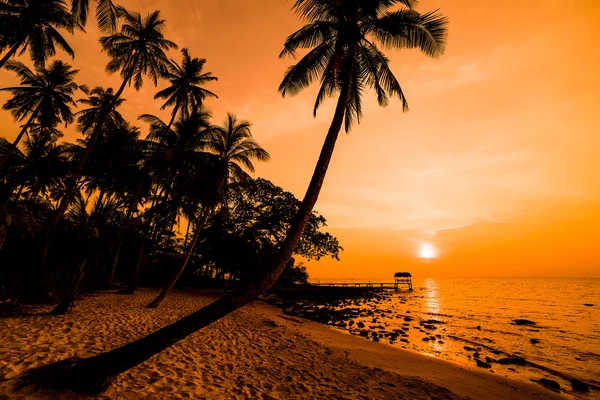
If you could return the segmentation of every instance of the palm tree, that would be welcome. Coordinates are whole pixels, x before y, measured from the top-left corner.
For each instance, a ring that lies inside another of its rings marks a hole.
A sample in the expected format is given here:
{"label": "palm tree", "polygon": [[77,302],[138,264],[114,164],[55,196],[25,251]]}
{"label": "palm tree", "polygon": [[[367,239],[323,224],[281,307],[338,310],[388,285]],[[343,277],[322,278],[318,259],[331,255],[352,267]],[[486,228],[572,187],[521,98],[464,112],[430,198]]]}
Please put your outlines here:
{"label": "palm tree", "polygon": [[212,97],[217,98],[216,94],[202,87],[207,82],[219,80],[209,72],[203,73],[203,69],[206,59],[191,58],[188,48],[184,48],[182,51],[183,58],[181,66],[173,59],[167,66],[167,71],[164,77],[170,81],[171,86],[157,93],[154,98],[157,99],[167,99],[166,103],[161,107],[161,111],[172,106],[174,107],[171,115],[171,119],[166,128],[170,129],[179,112],[184,119],[189,116],[191,112],[201,107],[206,97]]}
{"label": "palm tree", "polygon": [[24,152],[26,156],[21,174],[23,175],[22,184],[29,187],[29,199],[32,200],[36,198],[41,194],[43,198],[47,194],[49,189],[59,184],[67,176],[69,163],[65,145],[57,143],[57,135],[50,135],[42,129],[35,129],[32,133],[30,137],[25,139]]}
{"label": "palm tree", "polygon": [[[126,86],[132,83],[137,91],[142,87],[144,75],[148,75],[156,87],[159,78],[166,69],[168,59],[164,51],[178,47],[175,43],[165,39],[162,32],[166,22],[160,18],[160,11],[155,11],[143,19],[140,14],[123,9],[122,14],[124,21],[120,32],[100,39],[103,48],[111,59],[106,67],[107,72],[112,73],[119,71],[123,80],[122,84],[114,96],[110,107],[106,108],[98,117],[98,121],[104,121],[116,106]],[[52,225],[56,224],[63,216],[74,194],[75,184],[79,179],[84,166],[102,131],[104,123],[96,123],[84,152],[73,174],[73,181],[69,186],[53,218]]]}
{"label": "palm tree", "polygon": [[[96,10],[95,14],[98,26],[103,33],[110,33],[116,31],[117,27],[117,23],[123,9],[111,0],[96,0]],[[88,12],[90,5],[90,0],[71,0],[71,11],[75,19],[80,25],[85,26],[87,22]]]}
{"label": "palm tree", "polygon": [[[280,88],[283,94],[295,94],[320,77],[321,87],[317,100],[317,107],[326,96],[338,95],[337,106],[312,178],[296,219],[290,228],[277,254],[259,269],[251,280],[244,282],[235,290],[193,313],[145,337],[105,353],[81,360],[66,360],[36,371],[31,378],[41,377],[56,386],[84,392],[100,392],[105,390],[113,377],[143,362],[156,354],[251,301],[267,291],[277,280],[298,243],[316,202],[340,131],[345,120],[347,130],[361,114],[361,95],[367,87],[375,88],[380,104],[385,104],[389,95],[397,95],[406,109],[406,100],[396,79],[391,72],[388,60],[375,43],[391,49],[418,48],[428,56],[437,57],[445,51],[447,19],[436,13],[420,14],[410,8],[414,2],[410,0],[296,0],[294,8],[299,15],[307,19],[309,23],[287,39],[282,55],[293,54],[297,48],[312,48],[297,64],[289,69]],[[402,4],[405,8],[391,12],[391,6]]]}
{"label": "palm tree", "polygon": [[65,0],[0,0],[0,23],[2,23],[2,35],[5,43],[2,47],[9,49],[0,60],[0,69],[21,49],[21,54],[29,48],[31,58],[36,66],[43,66],[46,60],[56,54],[56,46],[62,49],[74,58],[74,51],[57,29],[65,29],[71,34],[77,25],[66,4]]}
{"label": "palm tree", "polygon": [[[205,147],[212,153],[216,155],[216,162],[219,167],[217,173],[221,182],[217,184],[218,191],[221,195],[227,192],[227,186],[229,182],[245,182],[250,178],[244,169],[254,172],[253,158],[259,161],[268,161],[270,157],[269,153],[253,140],[250,129],[251,125],[246,121],[238,121],[234,114],[229,113],[223,126],[214,127]],[[154,308],[158,307],[176,283],[184,271],[192,255],[205,224],[217,202],[217,197],[213,201],[205,202],[199,217],[189,222],[194,224],[195,233],[189,245],[182,263],[179,269],[169,283],[157,297],[147,307]],[[225,199],[223,207],[226,207],[226,197]]]}
{"label": "palm tree", "polygon": [[79,70],[74,70],[70,65],[60,61],[55,61],[47,68],[39,66],[35,68],[35,72],[31,70],[23,63],[16,61],[9,61],[6,65],[7,70],[15,71],[21,82],[21,86],[0,89],[11,93],[13,97],[4,104],[3,108],[11,111],[16,121],[20,122],[29,117],[13,143],[3,155],[0,161],[0,170],[5,165],[27,131],[37,121],[44,126],[52,126],[61,120],[68,124],[73,122],[74,115],[70,107],[76,105],[73,96],[78,89],[87,92],[87,87],[78,85],[73,81]]}
{"label": "palm tree", "polygon": [[181,116],[171,129],[160,119],[151,115],[143,115],[139,118],[150,125],[150,132],[147,138],[147,157],[145,161],[145,165],[156,185],[154,197],[151,206],[147,212],[147,227],[136,265],[135,280],[127,293],[131,293],[135,289],[137,277],[141,268],[142,261],[148,239],[152,243],[164,231],[160,229],[171,225],[179,211],[182,198],[170,199],[173,192],[173,185],[179,175],[188,175],[195,163],[202,148],[206,146],[210,130],[210,112],[203,108],[199,108],[185,118]]}

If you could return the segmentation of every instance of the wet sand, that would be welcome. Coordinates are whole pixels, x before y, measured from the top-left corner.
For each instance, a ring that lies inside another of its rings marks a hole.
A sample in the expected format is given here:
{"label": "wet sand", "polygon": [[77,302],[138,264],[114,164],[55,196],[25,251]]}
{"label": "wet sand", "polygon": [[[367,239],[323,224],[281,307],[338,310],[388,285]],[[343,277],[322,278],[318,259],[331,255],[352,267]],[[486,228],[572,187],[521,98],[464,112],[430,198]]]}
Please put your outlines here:
{"label": "wet sand", "polygon": [[27,310],[31,315],[0,318],[0,398],[21,399],[38,398],[57,399],[161,399],[184,398],[211,399],[432,399],[541,399],[564,398],[545,388],[504,378],[485,371],[463,366],[383,344],[368,341],[330,329],[318,323],[286,315],[276,308],[257,302],[242,309],[191,336],[118,377],[109,390],[102,396],[83,396],[68,392],[55,392],[28,387],[17,390],[15,384],[19,375],[28,369],[73,356],[85,357],[106,351],[147,334],[189,313],[212,300],[207,294],[192,292],[174,292],[157,310],[143,308],[158,292],[154,290],[141,290],[134,296],[125,296],[108,293],[88,295],[79,301],[71,314],[58,317],[36,314],[49,311],[51,307],[35,307]]}

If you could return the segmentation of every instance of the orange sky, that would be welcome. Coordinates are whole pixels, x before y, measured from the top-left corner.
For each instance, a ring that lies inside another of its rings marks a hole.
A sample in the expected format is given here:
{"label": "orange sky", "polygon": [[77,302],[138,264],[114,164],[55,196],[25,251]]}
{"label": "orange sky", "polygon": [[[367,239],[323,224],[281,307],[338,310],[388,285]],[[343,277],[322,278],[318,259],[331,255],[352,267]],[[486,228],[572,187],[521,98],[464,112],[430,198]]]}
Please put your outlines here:
{"label": "orange sky", "polygon": [[[600,125],[599,121],[600,65],[600,3],[596,0],[561,1],[539,0],[518,3],[501,0],[422,0],[418,10],[425,11],[440,8],[450,19],[449,47],[443,59],[429,60],[415,51],[388,52],[393,68],[409,100],[411,112],[403,115],[397,102],[380,109],[371,94],[366,100],[364,121],[347,136],[341,135],[317,209],[328,218],[331,232],[339,238],[345,249],[341,261],[323,261],[309,265],[310,277],[390,277],[396,270],[409,270],[419,277],[516,276],[575,276],[600,277]],[[294,98],[282,99],[276,90],[290,61],[277,59],[286,36],[302,25],[291,11],[292,0],[121,0],[124,7],[146,13],[160,8],[168,22],[166,36],[197,56],[208,58],[206,69],[221,79],[209,87],[220,96],[206,103],[220,122],[229,110],[254,123],[254,137],[273,154],[271,163],[258,166],[258,174],[302,197],[332,116],[332,101],[324,106],[316,119],[311,116],[316,87]],[[80,69],[79,83],[90,85],[118,86],[119,76],[108,77],[104,72],[107,57],[100,53],[97,28],[90,22],[86,32],[68,38],[77,54],[73,64]],[[147,81],[140,93],[127,88],[122,113],[133,122],[140,113],[159,113],[160,103],[151,99],[157,90]],[[2,134],[13,139],[17,129],[7,111],[0,112]],[[424,241],[438,248],[439,259],[421,260],[416,254]],[[0,71],[1,87],[17,84],[11,72]],[[0,103],[7,99],[7,94],[0,94]],[[73,140],[77,134],[69,133],[66,138]]]}

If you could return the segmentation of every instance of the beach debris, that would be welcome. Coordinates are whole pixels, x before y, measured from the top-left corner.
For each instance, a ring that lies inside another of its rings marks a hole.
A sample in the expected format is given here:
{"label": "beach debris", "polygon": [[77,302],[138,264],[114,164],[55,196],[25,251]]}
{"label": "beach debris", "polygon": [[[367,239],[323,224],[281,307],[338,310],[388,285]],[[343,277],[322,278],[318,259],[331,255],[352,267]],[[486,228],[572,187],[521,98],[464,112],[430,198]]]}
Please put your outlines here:
{"label": "beach debris", "polygon": [[498,360],[498,363],[502,365],[515,365],[524,366],[528,363],[527,362],[524,358],[520,357],[505,357],[507,358],[502,358]]}
{"label": "beach debris", "polygon": [[278,326],[276,322],[272,320],[263,320],[263,324],[273,327],[277,327]]}
{"label": "beach debris", "polygon": [[531,338],[530,341],[531,344],[536,344],[540,343],[540,340],[535,338]]}
{"label": "beach debris", "polygon": [[525,319],[514,319],[511,324],[518,325],[533,326],[537,324],[533,321]]}
{"label": "beach debris", "polygon": [[481,361],[482,360],[477,359],[476,361],[476,365],[481,368],[491,369],[490,368],[492,367],[489,363]]}
{"label": "beach debris", "polygon": [[549,389],[560,391],[560,384],[556,381],[545,378],[540,378],[542,379],[531,379],[531,381],[538,383]]}
{"label": "beach debris", "polygon": [[579,380],[579,379],[574,378],[569,381],[574,391],[581,393],[585,393],[589,392],[589,386],[585,383]]}

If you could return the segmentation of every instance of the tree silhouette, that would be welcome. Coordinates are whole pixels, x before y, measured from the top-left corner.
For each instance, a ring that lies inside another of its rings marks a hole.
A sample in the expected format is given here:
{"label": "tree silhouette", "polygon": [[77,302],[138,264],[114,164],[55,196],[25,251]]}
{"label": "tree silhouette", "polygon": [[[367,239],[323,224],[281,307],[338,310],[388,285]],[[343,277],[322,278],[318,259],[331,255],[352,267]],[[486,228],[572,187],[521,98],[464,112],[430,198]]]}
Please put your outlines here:
{"label": "tree silhouette", "polygon": [[69,53],[70,57],[74,57],[74,51],[60,33],[58,29],[64,29],[72,34],[77,25],[64,0],[1,0],[0,5],[0,21],[3,41],[0,42],[0,50],[8,49],[0,60],[0,68],[4,67],[8,60],[15,56],[20,49],[21,54],[29,49],[30,57],[36,66],[43,66],[46,60],[56,54],[56,46]]}
{"label": "tree silhouette", "polygon": [[24,64],[17,61],[9,61],[6,65],[7,69],[16,73],[21,82],[21,86],[1,89],[9,92],[14,96],[3,105],[3,109],[11,111],[16,121],[22,121],[29,117],[11,146],[4,153],[0,161],[0,170],[5,165],[25,134],[36,122],[46,127],[53,126],[62,120],[65,124],[73,123],[74,115],[70,107],[76,105],[73,96],[78,89],[87,92],[87,87],[75,84],[74,79],[79,70],[73,70],[70,65],[60,61],[54,61],[48,68],[38,67],[33,71]]}

